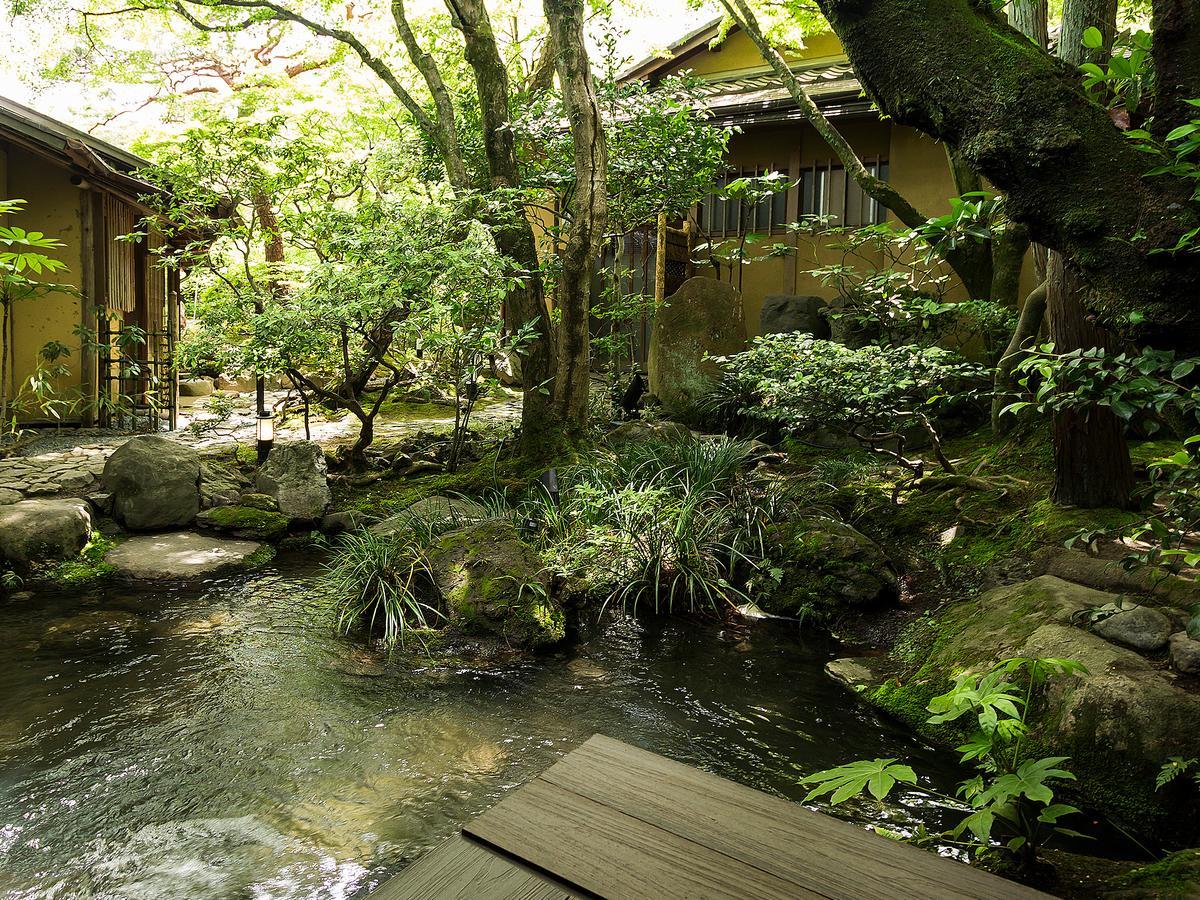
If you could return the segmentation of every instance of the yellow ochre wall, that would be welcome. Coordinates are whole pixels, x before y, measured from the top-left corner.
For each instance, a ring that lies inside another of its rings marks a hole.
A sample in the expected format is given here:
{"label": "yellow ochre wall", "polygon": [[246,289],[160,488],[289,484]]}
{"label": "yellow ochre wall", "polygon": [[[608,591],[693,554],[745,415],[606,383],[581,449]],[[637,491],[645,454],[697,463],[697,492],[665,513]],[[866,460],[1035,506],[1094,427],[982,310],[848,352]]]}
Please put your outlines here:
{"label": "yellow ochre wall", "polygon": [[[870,114],[836,119],[835,124],[859,155],[865,158],[878,157],[889,161],[889,180],[912,205],[930,217],[949,212],[949,198],[956,193],[943,146],[913,129],[897,126]],[[759,316],[765,295],[776,293],[811,295],[831,299],[836,292],[808,272],[841,261],[842,253],[820,237],[791,237],[782,234],[760,237],[762,245],[790,241],[797,245],[797,253],[744,266],[740,275],[747,327],[752,336],[759,332]],[[835,157],[826,143],[806,121],[750,126],[730,138],[728,160],[735,169],[771,166],[797,180],[801,169]],[[717,79],[768,71],[758,50],[744,33],[734,32],[715,50],[705,50],[669,67],[666,71],[689,71],[698,76]],[[788,55],[791,61],[827,62],[846,58],[834,34],[823,34],[809,38],[803,51]],[[1031,261],[1027,259],[1022,279],[1021,297],[1034,287]],[[950,299],[965,299],[965,292],[955,278],[949,292]],[[712,267],[700,267],[697,274],[716,275]],[[795,218],[796,201],[789,203],[789,218]]]}
{"label": "yellow ochre wall", "polygon": [[[32,231],[40,231],[61,241],[65,246],[46,253],[66,262],[67,270],[45,276],[49,280],[79,288],[82,276],[82,191],[70,183],[68,171],[15,146],[0,144],[0,195],[7,199],[19,198],[27,201],[24,211],[9,218],[10,223]],[[59,396],[77,397],[80,386],[80,343],[73,330],[81,320],[81,301],[78,295],[57,292],[16,302],[13,311],[13,329],[10,351],[14,385],[18,393],[38,365],[40,349],[52,339],[71,347],[71,354],[65,361],[72,373],[58,384]],[[35,414],[28,418],[42,421],[45,416]]]}

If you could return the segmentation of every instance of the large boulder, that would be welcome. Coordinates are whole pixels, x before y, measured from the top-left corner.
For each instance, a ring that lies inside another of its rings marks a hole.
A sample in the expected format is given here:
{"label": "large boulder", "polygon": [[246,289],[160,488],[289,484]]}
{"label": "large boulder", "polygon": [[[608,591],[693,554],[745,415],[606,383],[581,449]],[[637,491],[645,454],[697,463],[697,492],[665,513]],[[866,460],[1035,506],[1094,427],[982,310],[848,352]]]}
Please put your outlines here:
{"label": "large boulder", "polygon": [[306,521],[317,520],[323,515],[331,500],[331,493],[328,485],[326,460],[319,444],[310,440],[276,445],[272,448],[266,461],[257,476],[257,491],[275,499],[280,512],[291,518]]}
{"label": "large boulder", "polygon": [[761,607],[769,613],[792,616],[833,612],[848,606],[859,606],[894,601],[898,595],[898,578],[892,563],[878,544],[848,524],[823,516],[809,516],[772,529],[772,559],[779,563],[783,576],[778,587],[760,601]]}
{"label": "large boulder", "polygon": [[38,561],[71,559],[79,555],[90,539],[92,528],[90,506],[87,501],[79,499],[33,499],[0,506],[0,558],[22,567]]}
{"label": "large boulder", "polygon": [[103,489],[113,497],[113,516],[129,530],[146,531],[184,527],[194,519],[200,508],[200,457],[196,450],[157,435],[145,435],[132,438],[114,451],[105,464],[102,479]]}
{"label": "large boulder", "polygon": [[721,374],[720,365],[709,358],[737,353],[747,348],[747,332],[741,295],[732,285],[707,277],[695,277],[686,281],[655,314],[648,356],[649,388],[667,411],[676,415],[688,413],[696,403],[709,393]]}
{"label": "large boulder", "polygon": [[1045,575],[1017,584],[1004,586],[947,606],[933,623],[916,623],[901,642],[906,648],[901,673],[880,683],[865,685],[860,695],[937,740],[959,741],[963,736],[926,725],[928,700],[946,690],[956,674],[964,671],[983,672],[1001,660],[1016,657],[1046,657],[1076,660],[1086,672],[1053,677],[1034,702],[1030,740],[1037,753],[1069,756],[1068,766],[1079,778],[1076,789],[1085,803],[1143,831],[1165,826],[1173,812],[1155,788],[1155,776],[1168,756],[1200,757],[1200,696],[1178,685],[1176,675],[1130,649],[1111,643],[1088,629],[1089,612],[1119,602],[1118,596]]}
{"label": "large boulder", "polygon": [[466,635],[496,638],[517,649],[534,649],[560,642],[565,636],[564,613],[551,595],[550,579],[543,562],[535,551],[521,540],[511,523],[490,519],[442,534],[429,552],[428,562],[434,581],[445,603],[450,627]]}
{"label": "large boulder", "polygon": [[106,555],[105,561],[114,567],[117,574],[134,580],[159,580],[193,578],[212,575],[231,570],[251,567],[260,561],[269,550],[258,542],[217,538],[189,532],[176,532],[157,535],[136,536],[124,541]]}
{"label": "large boulder", "polygon": [[816,296],[801,296],[785,294],[769,294],[764,299],[760,313],[759,333],[763,335],[798,332],[810,334],[818,338],[828,338],[830,333],[829,320],[822,314],[827,305],[825,300]]}
{"label": "large boulder", "polygon": [[200,473],[200,491],[201,507],[205,509],[236,504],[245,486],[245,479],[233,466],[211,459],[201,460]]}

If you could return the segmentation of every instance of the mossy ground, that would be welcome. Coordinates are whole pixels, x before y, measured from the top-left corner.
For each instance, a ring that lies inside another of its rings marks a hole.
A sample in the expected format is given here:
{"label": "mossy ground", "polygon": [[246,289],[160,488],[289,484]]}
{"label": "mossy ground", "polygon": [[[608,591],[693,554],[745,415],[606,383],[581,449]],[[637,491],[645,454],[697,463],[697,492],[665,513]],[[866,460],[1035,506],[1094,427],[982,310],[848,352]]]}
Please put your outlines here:
{"label": "mossy ground", "polygon": [[488,453],[480,460],[464,464],[454,473],[440,473],[411,478],[400,475],[390,475],[368,486],[356,486],[343,482],[334,486],[331,510],[357,510],[382,517],[398,512],[418,500],[435,495],[461,495],[471,497],[483,497],[497,492],[512,498],[519,496],[547,468],[546,464],[529,462],[502,448]]}
{"label": "mossy ground", "polygon": [[[993,484],[995,489],[910,490],[902,492],[897,503],[891,500],[900,472],[866,451],[819,450],[799,445],[789,446],[792,475],[801,487],[802,498],[832,509],[869,537],[879,542],[908,578],[909,595],[935,603],[995,584],[998,568],[1026,562],[1042,547],[1059,546],[1081,531],[1117,527],[1136,519],[1136,514],[1115,510],[1081,510],[1060,508],[1048,500],[1053,480],[1053,449],[1046,429],[1023,430],[998,438],[987,428],[947,441],[945,449],[959,473]],[[1149,454],[1159,456],[1166,445],[1160,441]],[[934,477],[944,474],[935,468],[926,473]]]}
{"label": "mossy ground", "polygon": [[[905,600],[890,616],[873,613],[857,626],[839,622],[838,633],[888,649],[890,661],[900,670],[898,676],[864,690],[862,697],[939,745],[954,747],[966,735],[954,728],[927,724],[929,700],[948,689],[960,661],[953,658],[965,632],[986,643],[991,635],[1020,636],[1048,620],[1036,596],[1012,612],[1013,621],[990,621],[977,605],[962,602],[995,585],[1023,581],[1036,574],[1032,560],[1042,548],[1060,548],[1077,534],[1103,529],[1116,530],[1140,518],[1137,513],[1109,509],[1089,510],[1062,508],[1048,500],[1053,479],[1053,450],[1046,430],[1023,431],[998,439],[986,429],[948,441],[946,451],[960,473],[984,479],[980,486],[994,489],[912,490],[901,493],[898,504],[891,497],[899,472],[864,453],[790,447],[791,473],[803,499],[835,511],[869,537],[879,542],[905,575]],[[1119,760],[1073,754],[1072,768],[1080,778],[1088,806],[1103,809],[1134,829],[1162,824],[1164,812],[1143,772],[1121,772]],[[1158,441],[1133,444],[1130,452],[1137,462],[1174,453],[1177,443]]]}

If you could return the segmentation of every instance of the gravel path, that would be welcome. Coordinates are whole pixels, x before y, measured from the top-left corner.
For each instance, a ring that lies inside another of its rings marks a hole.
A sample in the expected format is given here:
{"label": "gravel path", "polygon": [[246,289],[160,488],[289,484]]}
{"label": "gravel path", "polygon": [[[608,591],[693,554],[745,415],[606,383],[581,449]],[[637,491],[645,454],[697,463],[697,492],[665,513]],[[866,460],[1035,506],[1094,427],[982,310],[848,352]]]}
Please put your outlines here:
{"label": "gravel path", "polygon": [[[22,455],[0,460],[0,504],[44,496],[82,496],[99,477],[109,455],[133,435],[106,429],[61,429],[47,432],[22,451]],[[184,427],[163,435],[204,452],[220,452],[238,445],[252,445],[257,437],[251,397],[241,398],[230,419],[207,431]],[[423,430],[441,430],[453,426],[453,412],[447,408],[445,417],[426,417],[410,420],[377,421],[375,432],[375,442],[383,443]],[[342,418],[313,421],[311,429],[312,439],[326,445],[350,442],[358,432],[358,421],[348,414]],[[476,410],[471,423],[477,426],[517,422],[521,406],[518,399],[495,402]],[[305,439],[302,417],[292,417],[287,425],[278,429],[276,440],[281,442]],[[268,395],[268,406],[283,397]]]}

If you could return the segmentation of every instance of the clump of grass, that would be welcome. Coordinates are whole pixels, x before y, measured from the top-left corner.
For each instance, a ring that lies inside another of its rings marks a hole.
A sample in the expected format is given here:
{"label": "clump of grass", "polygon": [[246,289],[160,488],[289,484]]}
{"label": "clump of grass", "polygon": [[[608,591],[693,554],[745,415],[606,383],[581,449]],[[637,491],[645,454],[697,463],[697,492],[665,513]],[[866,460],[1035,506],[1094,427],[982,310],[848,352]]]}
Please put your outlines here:
{"label": "clump of grass", "polygon": [[764,557],[764,531],[776,508],[776,494],[746,471],[753,449],[751,442],[722,438],[700,441],[648,441],[598,453],[583,463],[562,470],[558,506],[540,489],[517,509],[523,519],[537,523],[537,541],[565,572],[581,576],[604,595],[606,604],[614,601],[635,612],[650,607],[655,613],[717,611],[747,599],[737,575],[757,569]]}
{"label": "clump of grass", "polygon": [[442,612],[433,600],[436,595],[428,562],[428,552],[433,539],[429,529],[409,528],[398,534],[383,535],[367,531],[354,532],[344,535],[337,544],[335,557],[326,570],[335,600],[336,630],[345,635],[364,624],[370,631],[380,633],[383,644],[390,649],[403,643],[408,630],[433,627],[442,620]]}

